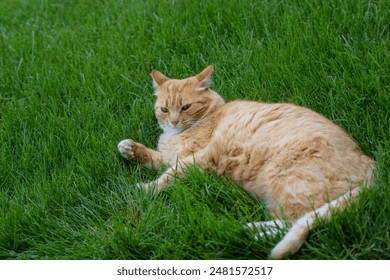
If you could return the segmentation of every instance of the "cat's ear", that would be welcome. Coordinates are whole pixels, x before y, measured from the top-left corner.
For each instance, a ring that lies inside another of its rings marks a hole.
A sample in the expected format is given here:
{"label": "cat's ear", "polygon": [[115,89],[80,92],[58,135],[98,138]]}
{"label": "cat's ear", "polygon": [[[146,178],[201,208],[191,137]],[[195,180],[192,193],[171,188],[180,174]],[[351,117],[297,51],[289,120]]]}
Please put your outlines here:
{"label": "cat's ear", "polygon": [[160,72],[156,70],[153,70],[151,73],[151,75],[153,79],[153,84],[156,89],[157,89],[163,85],[169,79]]}
{"label": "cat's ear", "polygon": [[213,65],[210,65],[207,67],[200,73],[195,76],[198,81],[199,81],[199,86],[198,90],[204,90],[209,89],[211,82],[211,76],[213,72],[214,68]]}

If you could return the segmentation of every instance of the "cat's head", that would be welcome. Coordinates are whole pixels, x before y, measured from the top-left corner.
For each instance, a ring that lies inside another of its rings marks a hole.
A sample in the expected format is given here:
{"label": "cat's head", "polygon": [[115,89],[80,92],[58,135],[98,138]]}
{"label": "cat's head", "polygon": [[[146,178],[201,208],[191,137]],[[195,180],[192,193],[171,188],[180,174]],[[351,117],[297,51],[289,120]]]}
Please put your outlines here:
{"label": "cat's head", "polygon": [[200,73],[192,77],[181,80],[170,79],[154,69],[151,73],[155,90],[155,94],[157,97],[155,104],[155,114],[160,126],[165,133],[176,134],[181,132],[187,129],[212,112],[219,106],[224,105],[224,99],[215,92],[210,89],[210,78],[213,71],[213,67],[211,64]]}

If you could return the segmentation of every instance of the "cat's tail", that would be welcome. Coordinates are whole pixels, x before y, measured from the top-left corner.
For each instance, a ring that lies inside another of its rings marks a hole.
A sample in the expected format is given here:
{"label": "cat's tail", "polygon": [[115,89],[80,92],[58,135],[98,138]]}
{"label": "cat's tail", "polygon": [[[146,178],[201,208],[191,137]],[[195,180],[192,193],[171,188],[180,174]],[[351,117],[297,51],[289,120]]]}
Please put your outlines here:
{"label": "cat's tail", "polygon": [[[281,259],[288,254],[294,253],[299,250],[299,249],[305,241],[317,218],[321,218],[330,219],[332,213],[331,209],[342,209],[347,206],[349,201],[357,199],[361,190],[360,185],[349,192],[330,202],[311,212],[307,213],[303,216],[294,222],[291,228],[283,238],[274,248],[271,253],[271,259]],[[366,182],[366,186],[369,187],[373,185],[373,175],[374,167],[372,167],[367,175]]]}

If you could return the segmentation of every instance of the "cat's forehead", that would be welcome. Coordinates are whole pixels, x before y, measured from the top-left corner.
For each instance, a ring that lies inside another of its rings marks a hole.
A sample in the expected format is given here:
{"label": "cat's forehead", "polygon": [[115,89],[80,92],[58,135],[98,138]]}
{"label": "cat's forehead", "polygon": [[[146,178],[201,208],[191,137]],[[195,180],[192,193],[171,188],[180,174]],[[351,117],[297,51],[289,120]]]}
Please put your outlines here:
{"label": "cat's forehead", "polygon": [[156,104],[163,106],[180,106],[184,103],[191,101],[195,97],[194,94],[195,82],[191,79],[186,79],[182,80],[169,80],[160,87],[156,93],[157,97]]}
{"label": "cat's forehead", "polygon": [[173,92],[159,94],[157,97],[156,104],[157,106],[172,107],[177,107],[182,106],[183,103],[187,101],[184,100],[188,100],[188,97],[187,97],[179,91],[171,91]]}
{"label": "cat's forehead", "polygon": [[199,96],[192,90],[187,90],[185,86],[183,88],[177,87],[168,89],[167,91],[161,92],[157,95],[156,106],[173,107],[180,107],[180,108],[184,105],[188,103],[192,103],[199,99]]}
{"label": "cat's forehead", "polygon": [[175,79],[171,79],[164,83],[161,87],[159,91],[162,93],[166,93],[168,94],[178,92],[183,92],[186,90],[191,89],[195,86],[195,82],[193,78],[188,78],[186,79],[179,80]]}

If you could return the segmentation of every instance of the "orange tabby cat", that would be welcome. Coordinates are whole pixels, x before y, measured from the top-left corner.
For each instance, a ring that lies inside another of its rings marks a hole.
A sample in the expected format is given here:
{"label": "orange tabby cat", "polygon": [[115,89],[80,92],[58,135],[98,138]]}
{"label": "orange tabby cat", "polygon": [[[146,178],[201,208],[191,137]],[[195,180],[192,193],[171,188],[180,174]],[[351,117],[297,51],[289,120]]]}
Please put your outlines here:
{"label": "orange tabby cat", "polygon": [[163,162],[171,166],[155,182],[140,184],[140,187],[157,192],[170,185],[174,176],[183,176],[184,167],[195,163],[204,170],[210,169],[221,175],[227,174],[246,189],[263,200],[275,218],[274,221],[247,224],[251,228],[261,228],[267,233],[271,234],[288,225],[282,219],[286,218],[293,223],[291,229],[272,251],[271,258],[278,259],[283,258],[286,254],[296,252],[304,242],[317,217],[330,218],[332,208],[343,208],[350,198],[357,198],[361,184],[372,184],[373,160],[362,153],[356,143],[338,126],[319,114],[308,109],[290,104],[282,103],[271,104],[251,101],[234,101],[226,103],[218,94],[210,89],[210,78],[213,68],[212,64],[196,76],[181,80],[170,79],[157,71],[152,72],[156,98],[155,113],[163,133],[160,137],[157,152],[129,139],[120,142],[117,147],[124,158],[135,160],[157,170]]}

